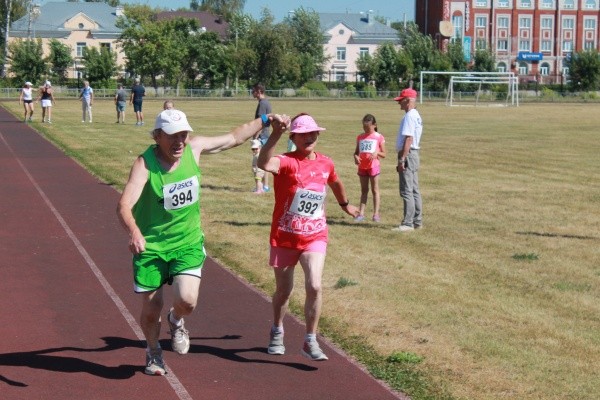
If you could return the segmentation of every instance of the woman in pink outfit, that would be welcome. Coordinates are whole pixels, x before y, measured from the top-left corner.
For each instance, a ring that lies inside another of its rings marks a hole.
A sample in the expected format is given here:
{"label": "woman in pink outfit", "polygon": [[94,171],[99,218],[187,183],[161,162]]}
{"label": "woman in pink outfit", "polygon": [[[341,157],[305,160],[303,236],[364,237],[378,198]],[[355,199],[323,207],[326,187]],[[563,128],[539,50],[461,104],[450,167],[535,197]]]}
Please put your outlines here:
{"label": "woman in pink outfit", "polygon": [[358,175],[360,179],[361,189],[361,194],[359,214],[355,219],[356,222],[363,221],[369,190],[370,184],[373,196],[374,211],[372,219],[375,222],[380,222],[380,217],[379,213],[380,205],[379,176],[380,172],[380,158],[385,158],[386,154],[385,147],[385,141],[384,136],[377,132],[377,123],[375,117],[370,114],[366,114],[362,121],[364,133],[357,136],[354,157],[355,163],[358,167]]}
{"label": "woman in pink outfit", "polygon": [[358,216],[358,209],[349,203],[344,187],[336,173],[333,161],[328,157],[315,151],[320,134],[325,128],[319,127],[313,118],[306,114],[300,114],[291,120],[290,137],[296,147],[294,151],[274,156],[274,149],[284,130],[274,130],[259,154],[258,167],[274,175],[274,185],[275,203],[272,219],[270,238],[270,264],[274,269],[276,288],[273,297],[273,325],[271,329],[268,354],[280,355],[285,353],[283,321],[294,284],[294,266],[299,263],[304,271],[306,295],[304,308],[306,325],[306,333],[301,354],[311,360],[317,361],[328,360],[315,338],[322,306],[322,278],[328,239],[328,230],[325,211],[327,188],[331,188],[337,202],[344,212],[354,217]]}

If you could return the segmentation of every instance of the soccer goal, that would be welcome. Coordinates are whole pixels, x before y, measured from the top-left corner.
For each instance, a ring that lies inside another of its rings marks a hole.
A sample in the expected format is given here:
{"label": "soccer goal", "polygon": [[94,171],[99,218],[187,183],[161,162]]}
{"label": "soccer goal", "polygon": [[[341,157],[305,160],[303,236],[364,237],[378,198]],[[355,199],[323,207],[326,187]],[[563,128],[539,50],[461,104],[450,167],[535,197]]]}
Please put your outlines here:
{"label": "soccer goal", "polygon": [[[421,89],[423,88],[424,78],[428,75],[440,75],[448,81],[446,96],[446,106],[478,106],[482,105],[493,106],[519,106],[518,89],[518,80],[513,72],[462,72],[422,71],[420,78]],[[420,102],[422,103],[423,90],[421,90],[421,95]]]}

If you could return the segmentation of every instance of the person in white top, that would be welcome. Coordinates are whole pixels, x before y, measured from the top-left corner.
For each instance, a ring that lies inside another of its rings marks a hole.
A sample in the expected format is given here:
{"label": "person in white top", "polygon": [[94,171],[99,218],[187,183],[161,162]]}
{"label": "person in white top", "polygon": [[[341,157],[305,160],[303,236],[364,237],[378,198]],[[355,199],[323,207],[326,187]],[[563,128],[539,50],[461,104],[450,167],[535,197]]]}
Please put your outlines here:
{"label": "person in white top", "polygon": [[423,224],[422,211],[422,200],[419,187],[418,174],[420,163],[419,153],[421,136],[423,128],[421,116],[416,109],[416,104],[417,92],[410,88],[401,91],[400,95],[394,99],[406,113],[401,122],[397,137],[396,148],[398,156],[398,163],[396,168],[399,175],[400,189],[400,195],[403,201],[404,211],[402,223],[398,227],[391,229],[400,232],[408,232],[422,228]]}
{"label": "person in white top", "polygon": [[24,109],[24,122],[31,122],[34,110],[33,95],[32,82],[26,81],[21,91],[19,98],[19,103],[23,105]]}

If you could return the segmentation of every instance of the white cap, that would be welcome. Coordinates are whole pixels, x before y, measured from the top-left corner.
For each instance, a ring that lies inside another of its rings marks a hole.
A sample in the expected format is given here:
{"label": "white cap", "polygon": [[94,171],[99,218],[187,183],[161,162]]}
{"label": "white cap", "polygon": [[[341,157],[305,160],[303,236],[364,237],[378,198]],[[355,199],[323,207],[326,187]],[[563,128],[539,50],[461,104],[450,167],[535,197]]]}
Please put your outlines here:
{"label": "white cap", "polygon": [[261,147],[261,143],[260,140],[256,139],[255,139],[251,141],[251,149],[259,149]]}
{"label": "white cap", "polygon": [[32,86],[32,83],[28,81],[26,81],[25,84],[27,86]]}
{"label": "white cap", "polygon": [[164,132],[169,135],[184,131],[193,131],[187,120],[186,115],[182,112],[178,110],[172,109],[161,111],[156,118],[154,129],[160,129]]}
{"label": "white cap", "polygon": [[50,87],[51,86],[51,82],[48,80],[46,81],[45,82],[45,86]]}

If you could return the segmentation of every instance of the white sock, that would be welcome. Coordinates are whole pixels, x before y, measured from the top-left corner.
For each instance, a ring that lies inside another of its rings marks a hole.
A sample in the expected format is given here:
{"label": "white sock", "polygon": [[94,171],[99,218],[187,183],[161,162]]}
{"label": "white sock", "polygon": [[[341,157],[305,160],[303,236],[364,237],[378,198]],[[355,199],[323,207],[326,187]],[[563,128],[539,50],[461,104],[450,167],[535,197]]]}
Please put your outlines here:
{"label": "white sock", "polygon": [[272,333],[281,334],[285,333],[284,332],[283,326],[275,326],[273,325],[271,329]]}
{"label": "white sock", "polygon": [[305,337],[305,342],[311,342],[316,341],[316,334],[306,334]]}
{"label": "white sock", "polygon": [[174,314],[175,313],[171,312],[169,314],[169,322],[174,325],[174,326],[179,327],[182,325],[182,319],[180,319],[178,320],[174,318]]}

